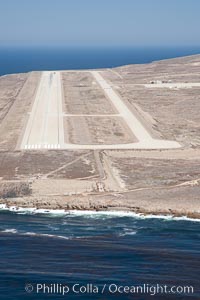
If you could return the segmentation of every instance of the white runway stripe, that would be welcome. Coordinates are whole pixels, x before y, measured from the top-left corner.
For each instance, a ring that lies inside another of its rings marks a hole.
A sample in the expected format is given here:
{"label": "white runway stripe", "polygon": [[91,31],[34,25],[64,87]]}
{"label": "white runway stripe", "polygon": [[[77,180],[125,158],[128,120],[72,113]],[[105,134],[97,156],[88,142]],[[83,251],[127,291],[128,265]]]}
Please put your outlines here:
{"label": "white runway stripe", "polygon": [[25,145],[25,146],[24,148],[29,150],[34,149],[60,149],[60,144],[47,144],[43,145],[39,144],[33,144],[31,145]]}
{"label": "white runway stripe", "polygon": [[64,144],[63,112],[62,105],[62,84],[60,74],[60,72],[47,71],[42,73],[41,79],[37,91],[31,112],[30,112],[28,121],[24,135],[21,146],[22,149],[58,149],[57,144],[60,140],[60,143]]}

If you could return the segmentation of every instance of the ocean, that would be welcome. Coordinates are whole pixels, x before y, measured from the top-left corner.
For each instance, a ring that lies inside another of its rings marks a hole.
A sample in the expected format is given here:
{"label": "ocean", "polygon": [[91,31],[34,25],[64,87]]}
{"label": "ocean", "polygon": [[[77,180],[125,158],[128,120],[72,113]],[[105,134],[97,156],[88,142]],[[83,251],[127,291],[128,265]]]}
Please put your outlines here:
{"label": "ocean", "polygon": [[130,64],[139,64],[148,63],[157,60],[165,59],[189,55],[198,54],[200,53],[200,47],[176,47],[172,48],[154,47],[137,47],[133,48],[129,47],[101,48],[71,48],[73,47],[63,48],[54,47],[48,48],[29,47],[21,48],[10,48],[0,47],[0,75],[3,75],[13,73],[21,73],[36,70],[55,70],[78,69],[108,68]]}
{"label": "ocean", "polygon": [[[145,300],[152,299],[161,300],[180,299],[185,300],[200,299],[200,261],[200,222],[181,218],[142,217],[137,215],[124,213],[58,212],[51,212],[29,210],[9,211],[0,209],[0,299],[4,300],[45,299],[99,299],[104,300],[111,299],[130,299]],[[18,49],[11,49],[0,48],[0,75],[38,70],[105,68],[135,63],[145,63],[157,60],[200,53],[200,49],[194,47],[193,49],[136,48],[100,49],[40,49],[34,48]],[[163,287],[167,285],[167,293],[163,293]],[[139,293],[134,293],[137,286]],[[172,287],[176,288],[176,292],[172,291]]]}
{"label": "ocean", "polygon": [[[37,211],[24,209],[17,212],[1,210],[0,217],[0,291],[1,299],[11,300],[18,299],[112,299],[137,299],[141,300],[152,299],[199,299],[200,291],[199,280],[200,258],[200,221],[194,221],[179,218],[175,219],[167,217],[143,217],[127,213],[97,213],[87,212]],[[180,288],[192,286],[193,291],[185,294],[163,294],[159,293],[154,295],[155,291],[151,287],[157,285],[162,286],[167,285],[169,290],[173,285]],[[136,294],[118,291],[118,287],[133,286],[147,285],[152,292]],[[66,294],[62,294],[63,286],[68,287]],[[105,285],[105,291],[101,292]]]}

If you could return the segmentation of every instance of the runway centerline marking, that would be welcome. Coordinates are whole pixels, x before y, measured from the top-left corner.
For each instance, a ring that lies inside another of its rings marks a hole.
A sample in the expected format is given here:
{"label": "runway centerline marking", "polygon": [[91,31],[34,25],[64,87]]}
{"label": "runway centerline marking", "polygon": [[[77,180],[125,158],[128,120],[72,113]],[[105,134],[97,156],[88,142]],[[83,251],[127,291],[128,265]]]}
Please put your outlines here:
{"label": "runway centerline marking", "polygon": [[[30,112],[28,123],[24,135],[21,146],[22,149],[38,149],[49,148],[53,149],[55,145],[59,144],[62,149],[64,141],[63,117],[62,104],[61,81],[59,72],[43,72],[37,92],[31,113]],[[55,148],[57,149],[57,145]]]}
{"label": "runway centerline marking", "polygon": [[102,114],[91,115],[83,114],[67,114],[62,111],[62,93],[60,72],[43,72],[34,102],[32,110],[29,114],[29,117],[21,145],[21,149],[32,150],[40,150],[44,149],[48,150],[53,149],[67,149],[74,150],[79,149],[83,150],[118,149],[171,149],[180,148],[181,146],[178,142],[159,139],[154,139],[143,125],[142,123],[127,106],[120,97],[106,81],[98,71],[90,71],[96,81],[104,92],[107,99],[111,101],[118,113],[115,114],[105,115],[106,119],[108,117],[121,117],[126,123],[135,137],[137,138],[138,142],[123,144],[81,144],[64,143],[64,131],[63,118],[68,117],[105,117]]}

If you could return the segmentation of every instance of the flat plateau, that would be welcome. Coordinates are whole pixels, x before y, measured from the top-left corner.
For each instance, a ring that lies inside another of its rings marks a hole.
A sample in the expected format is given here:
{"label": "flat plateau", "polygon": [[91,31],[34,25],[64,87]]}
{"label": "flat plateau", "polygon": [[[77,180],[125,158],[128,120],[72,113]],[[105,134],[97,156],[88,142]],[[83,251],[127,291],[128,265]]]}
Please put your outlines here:
{"label": "flat plateau", "polygon": [[77,70],[33,72],[22,74],[7,75],[0,77],[0,203],[5,203],[9,206],[30,207],[54,209],[109,210],[132,211],[141,213],[168,214],[200,218],[200,69],[200,54],[181,58],[165,60],[143,65],[130,65],[111,69],[91,70]]}

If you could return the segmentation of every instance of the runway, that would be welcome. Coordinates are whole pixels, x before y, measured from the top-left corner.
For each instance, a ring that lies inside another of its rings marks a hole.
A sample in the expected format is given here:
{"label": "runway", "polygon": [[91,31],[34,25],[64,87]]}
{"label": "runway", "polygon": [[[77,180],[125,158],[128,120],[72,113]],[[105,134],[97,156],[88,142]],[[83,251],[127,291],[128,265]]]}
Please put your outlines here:
{"label": "runway", "polygon": [[[127,125],[130,129],[135,137],[139,140],[137,143],[114,145],[119,149],[162,149],[179,148],[180,144],[175,141],[162,140],[158,139],[154,139],[143,125],[126,105],[124,102],[112,88],[106,80],[101,76],[100,72],[95,71],[91,71],[95,79],[103,90],[107,97],[112,103],[118,112],[123,118]],[[112,147],[112,144],[110,149],[114,149]]]}
{"label": "runway", "polygon": [[[126,105],[124,102],[102,76],[99,71],[90,71],[96,81],[103,90],[108,101],[111,101],[117,112],[113,115],[107,115],[107,117],[112,116],[117,116],[123,118],[135,137],[137,138],[138,142],[134,142],[125,144],[80,144],[64,143],[64,132],[63,117],[72,117],[76,116],[78,121],[78,117],[91,116],[86,114],[68,114],[63,112],[62,107],[62,90],[60,72],[43,72],[33,106],[29,118],[21,145],[21,149],[29,150],[50,149],[86,150],[127,149],[174,149],[179,148],[182,146],[175,141],[171,141],[159,139],[154,139],[140,121]],[[93,115],[93,117],[98,117],[101,115]]]}
{"label": "runway", "polygon": [[63,147],[64,141],[63,117],[62,114],[62,100],[61,87],[60,72],[43,72],[31,113],[28,122],[25,132],[21,147],[23,149],[59,149]]}

